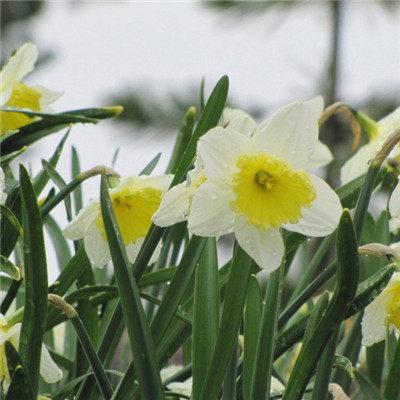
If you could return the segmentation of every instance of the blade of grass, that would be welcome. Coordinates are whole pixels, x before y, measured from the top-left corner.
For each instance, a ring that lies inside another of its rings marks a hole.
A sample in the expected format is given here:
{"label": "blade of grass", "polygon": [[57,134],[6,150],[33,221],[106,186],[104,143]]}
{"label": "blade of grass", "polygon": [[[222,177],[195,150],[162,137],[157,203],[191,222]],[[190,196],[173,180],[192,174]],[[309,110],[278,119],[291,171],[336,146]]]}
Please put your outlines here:
{"label": "blade of grass", "polygon": [[164,398],[164,392],[158,368],[158,361],[155,354],[154,344],[145,315],[137,287],[131,273],[129,264],[109,194],[105,174],[102,172],[101,192],[100,196],[102,215],[114,267],[115,275],[121,300],[123,315],[127,328],[133,357],[133,361],[143,400],[156,400]]}
{"label": "blade of grass", "polygon": [[193,380],[192,395],[195,400],[199,397],[201,388],[205,378],[206,374],[214,349],[218,332],[219,318],[219,284],[216,242],[215,238],[208,238],[196,272],[195,279],[192,337],[192,356]]}
{"label": "blade of grass", "polygon": [[45,247],[44,242],[42,221],[39,210],[36,197],[33,189],[32,182],[25,168],[20,164],[20,184],[22,204],[24,243],[25,291],[24,315],[22,323],[19,346],[19,351],[29,377],[31,383],[34,396],[38,394],[38,386],[42,343],[46,325],[48,283]]}

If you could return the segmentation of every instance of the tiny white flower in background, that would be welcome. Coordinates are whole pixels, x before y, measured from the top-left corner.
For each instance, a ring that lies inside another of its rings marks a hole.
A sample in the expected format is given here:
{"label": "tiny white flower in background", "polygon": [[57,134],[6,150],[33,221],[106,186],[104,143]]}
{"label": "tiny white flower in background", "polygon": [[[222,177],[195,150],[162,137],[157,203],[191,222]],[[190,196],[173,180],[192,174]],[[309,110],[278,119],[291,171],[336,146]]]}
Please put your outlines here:
{"label": "tiny white flower in background", "polygon": [[[7,326],[7,319],[0,313],[0,382],[4,379],[6,384],[10,384],[11,378],[8,370],[5,349],[5,342],[9,340],[18,351],[19,340],[21,327],[22,323],[17,323],[11,326]],[[40,370],[40,374],[47,383],[54,383],[62,379],[63,375],[62,372],[52,359],[45,345],[42,343]]]}
{"label": "tiny white flower in background", "polygon": [[400,273],[396,272],[392,276],[389,282],[385,288],[365,309],[362,324],[362,345],[369,346],[380,341],[385,339],[387,331],[392,332],[394,328],[398,333],[400,330]]}
{"label": "tiny white flower in background", "polygon": [[188,217],[188,227],[191,233],[201,236],[213,236],[217,237],[234,232],[239,245],[263,268],[273,270],[280,265],[284,251],[283,241],[279,232],[280,227],[310,236],[324,236],[331,233],[336,227],[342,211],[341,203],[334,191],[320,178],[304,171],[316,166],[314,155],[318,152],[318,119],[323,107],[322,99],[318,97],[308,102],[299,102],[288,105],[258,127],[247,117],[233,119],[226,128],[218,127],[212,129],[199,139],[197,150],[197,156],[204,169],[206,179],[194,193]]}
{"label": "tiny white flower in background", "polygon": [[[377,122],[377,126],[375,132],[372,133],[368,143],[363,146],[345,163],[341,169],[340,177],[343,184],[347,183],[368,171],[369,163],[374,156],[381,148],[384,142],[394,131],[400,127],[400,107],[393,112]],[[398,145],[392,151],[389,156],[391,158],[397,157],[400,153]]]}
{"label": "tiny white flower in background", "polygon": [[[33,69],[38,55],[37,47],[28,42],[23,45],[13,54],[0,72],[0,105],[15,108],[27,109],[32,111],[41,112],[53,112],[49,105],[58,99],[62,94],[47,89],[41,86],[28,86],[20,80]],[[17,129],[34,121],[33,119],[23,114],[18,113],[0,112],[0,122],[1,128],[0,133],[2,135],[11,130]]]}
{"label": "tiny white flower in background", "polygon": [[[163,193],[167,190],[172,180],[172,175],[164,175],[160,176],[132,176],[123,178],[118,186],[110,191],[110,196],[130,263],[134,262],[146,235],[151,225],[151,217],[159,207]],[[108,263],[111,259],[102,217],[99,198],[89,202],[67,226],[63,232],[65,237],[74,240],[84,239],[85,250],[92,265],[101,267]],[[154,262],[158,257],[161,244],[149,262]]]}
{"label": "tiny white flower in background", "polygon": [[400,228],[400,178],[399,176],[399,181],[393,191],[389,200],[389,206],[388,206],[391,217],[392,217],[389,222],[389,226],[391,231],[393,232],[397,232]]}
{"label": "tiny white flower in background", "polygon": [[7,196],[7,195],[5,192],[5,176],[2,168],[0,166],[0,204],[4,204],[6,200]]}

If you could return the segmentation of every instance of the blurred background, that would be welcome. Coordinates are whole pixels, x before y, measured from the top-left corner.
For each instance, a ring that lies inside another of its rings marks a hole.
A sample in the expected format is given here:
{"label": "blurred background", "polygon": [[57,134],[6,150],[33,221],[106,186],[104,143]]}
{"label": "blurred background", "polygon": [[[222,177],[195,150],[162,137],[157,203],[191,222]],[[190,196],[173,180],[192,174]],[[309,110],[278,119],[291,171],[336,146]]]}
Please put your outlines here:
{"label": "blurred background", "polygon": [[[400,3],[383,1],[342,2],[322,1],[198,2],[181,1],[137,2],[114,1],[98,2],[72,0],[59,2],[33,1],[1,1],[2,64],[13,50],[28,40],[39,48],[39,58],[36,69],[26,78],[27,83],[40,84],[65,95],[53,105],[56,111],[99,106],[123,105],[125,110],[120,118],[93,126],[78,126],[73,129],[58,168],[66,181],[70,181],[71,145],[77,147],[83,171],[102,163],[110,166],[118,148],[115,168],[121,175],[136,174],[161,150],[162,157],[155,173],[162,173],[167,165],[176,132],[185,113],[190,106],[198,106],[201,82],[204,78],[206,96],[225,73],[230,77],[229,105],[249,111],[259,123],[285,104],[322,94],[327,105],[339,100],[344,101],[378,119],[398,107],[400,102]],[[338,166],[351,155],[352,134],[347,119],[339,116],[331,119],[321,131],[321,140],[330,146],[336,158],[324,173],[334,187],[338,186]],[[23,161],[36,173],[41,167],[40,158],[49,158],[61,137],[60,133],[37,143],[23,155]],[[84,183],[85,200],[98,196],[99,184],[95,179]],[[58,218],[62,228],[66,225],[64,210],[60,207]]]}

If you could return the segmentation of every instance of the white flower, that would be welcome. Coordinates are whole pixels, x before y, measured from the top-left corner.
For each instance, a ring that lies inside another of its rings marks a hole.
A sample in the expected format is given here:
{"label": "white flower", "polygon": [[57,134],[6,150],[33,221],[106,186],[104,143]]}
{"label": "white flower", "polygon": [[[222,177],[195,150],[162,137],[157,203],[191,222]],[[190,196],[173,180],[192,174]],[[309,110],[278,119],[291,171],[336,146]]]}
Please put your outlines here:
{"label": "white flower", "polygon": [[365,309],[362,324],[362,345],[369,346],[380,341],[385,339],[387,331],[391,332],[394,328],[398,331],[400,331],[400,273],[396,272],[392,276],[389,282],[385,288]]}
{"label": "white flower", "polygon": [[[38,52],[36,47],[30,43],[25,43],[11,56],[7,63],[0,72],[0,105],[9,107],[25,109],[38,112],[53,112],[49,105],[58,99],[62,93],[57,93],[40,86],[28,86],[20,80],[32,70],[37,59]],[[32,122],[34,120],[23,114],[6,112],[0,112],[1,128],[1,136],[10,130],[14,130]]]}
{"label": "white flower", "polygon": [[[186,181],[174,187],[164,195],[159,209],[153,216],[152,221],[157,225],[165,227],[186,220],[189,214],[192,200],[195,193],[200,186],[206,179],[205,172],[199,159],[197,159],[193,170],[188,173],[188,177]],[[222,117],[222,123],[225,129],[235,131],[249,137],[258,132],[258,126],[252,117],[242,110],[238,109],[225,108]],[[311,169],[315,169],[328,164],[332,159],[332,155],[328,147],[318,140],[314,149],[309,155],[309,160],[308,164]],[[318,97],[306,103],[312,109],[316,117],[322,113],[323,105],[323,101],[321,97]]]}
{"label": "white flower", "polygon": [[[172,175],[163,175],[161,176],[132,176],[122,179],[119,185],[110,191],[110,195],[126,249],[129,261],[134,262],[146,235],[151,225],[151,217],[158,208],[163,194],[168,188],[172,179]],[[86,207],[79,212],[75,219],[71,221],[63,231],[64,236],[73,240],[84,239],[85,249],[90,261],[94,266],[101,267],[110,261],[111,257],[107,241],[101,213],[100,203],[98,198],[90,201]],[[160,246],[150,261],[154,262],[158,257]]]}
{"label": "white flower", "polygon": [[388,208],[392,218],[391,218],[389,222],[390,229],[393,233],[400,229],[400,179],[391,195]]}
{"label": "white flower", "polygon": [[[381,148],[384,142],[394,131],[400,127],[400,107],[384,118],[377,122],[376,129],[371,135],[369,142],[358,150],[355,155],[350,158],[343,166],[341,170],[341,178],[342,184],[347,183],[361,175],[367,171],[369,163],[374,156]],[[392,158],[399,155],[399,146],[396,146],[388,156]]]}
{"label": "white flower", "polygon": [[[0,313],[0,382],[4,379],[6,384],[10,384],[11,378],[8,370],[5,349],[5,342],[9,340],[18,351],[19,340],[21,327],[21,323],[17,323],[11,326],[7,326],[7,319]],[[40,370],[40,374],[47,383],[54,383],[62,379],[63,373],[53,361],[45,345],[42,343]]]}
{"label": "white flower", "polygon": [[5,192],[5,176],[2,168],[0,166],[0,204],[4,204],[6,200],[7,195]]}
{"label": "white flower", "polygon": [[[332,232],[336,227],[342,211],[339,199],[333,190],[320,178],[303,171],[315,165],[314,157],[318,143],[318,117],[322,110],[322,98],[318,98],[306,103],[299,102],[288,105],[258,127],[248,118],[232,120],[226,128],[216,127],[207,132],[198,142],[197,156],[204,169],[206,180],[195,190],[188,215],[188,226],[191,233],[201,236],[219,236],[234,232],[238,243],[262,268],[273,270],[279,266],[284,252],[284,245],[278,228],[283,228],[310,236],[324,236]],[[172,201],[169,206],[172,210]]]}

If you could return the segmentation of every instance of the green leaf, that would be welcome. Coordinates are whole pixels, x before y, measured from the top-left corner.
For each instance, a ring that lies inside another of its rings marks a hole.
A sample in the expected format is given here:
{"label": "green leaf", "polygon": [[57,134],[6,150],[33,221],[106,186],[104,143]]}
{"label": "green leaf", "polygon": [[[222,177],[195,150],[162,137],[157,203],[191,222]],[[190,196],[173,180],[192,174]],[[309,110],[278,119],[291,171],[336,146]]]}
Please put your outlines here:
{"label": "green leaf", "polygon": [[20,399],[29,400],[33,400],[36,398],[33,394],[32,388],[30,386],[29,380],[26,372],[22,365],[18,365],[15,370],[14,374],[13,374],[11,383],[7,391],[7,396],[6,394],[5,400],[22,400]]}
{"label": "green leaf", "polygon": [[59,226],[55,220],[49,215],[48,215],[45,222],[45,227],[53,244],[56,256],[58,263],[59,271],[61,271],[71,258],[71,252],[66,239],[65,239]]}
{"label": "green leaf", "polygon": [[400,393],[400,382],[399,378],[400,374],[400,338],[399,338],[396,345],[391,365],[389,365],[389,371],[384,391],[384,398],[387,400],[395,400],[399,399]]}
{"label": "green leaf", "polygon": [[[80,174],[81,172],[78,153],[75,147],[73,145],[72,148],[72,163],[71,167],[72,171],[72,177],[74,178]],[[75,214],[76,214],[83,208],[82,189],[82,188],[83,187],[79,186],[74,190],[73,194],[75,209]]]}
{"label": "green leaf", "polygon": [[347,373],[351,379],[354,379],[354,369],[352,363],[348,358],[343,356],[344,355],[335,354],[333,365],[333,367],[337,368]]}
{"label": "green leaf", "polygon": [[[54,183],[56,184],[59,189],[60,190],[64,190],[67,185],[63,178],[61,177],[54,167],[53,167],[46,161],[42,159],[42,164],[43,168],[49,176]],[[72,221],[72,215],[71,200],[69,195],[68,195],[64,197],[64,201],[67,214],[67,217],[68,221]]]}
{"label": "green leaf", "polygon": [[110,108],[96,109],[86,109],[71,111],[65,113],[46,115],[43,119],[31,123],[20,128],[18,132],[8,137],[2,141],[2,153],[5,155],[21,149],[37,141],[50,134],[57,132],[62,129],[67,127],[71,124],[80,122],[89,123],[98,123],[100,120],[114,117],[120,114],[122,107],[108,107]]}
{"label": "green leaf", "polygon": [[[45,170],[42,170],[35,176],[33,186],[36,194],[38,197],[49,181],[50,178],[48,174]],[[57,165],[59,160],[65,144],[68,137],[71,129],[68,129],[65,135],[64,135],[50,159],[48,160],[48,164],[55,168]]]}
{"label": "green leaf", "polygon": [[360,389],[364,396],[364,400],[385,400],[385,399],[381,394],[374,384],[366,377],[356,370],[355,369],[354,374],[356,379],[359,385]]}
{"label": "green leaf", "polygon": [[358,247],[356,235],[352,220],[349,211],[345,209],[342,214],[339,224],[337,235],[337,258],[338,262],[337,283],[334,294],[325,313],[306,342],[304,342],[288,382],[283,398],[285,400],[290,400],[300,398],[304,392],[308,381],[325,346],[334,331],[345,316],[356,293],[359,272],[358,259]]}
{"label": "green leaf", "polygon": [[197,125],[191,137],[188,145],[176,170],[175,176],[171,185],[171,187],[179,183],[182,179],[192,163],[196,153],[197,142],[202,135],[212,128],[217,125],[224,108],[228,92],[229,84],[229,80],[227,76],[223,76],[218,82],[210,96],[201,114]]}
{"label": "green leaf", "polygon": [[25,293],[25,310],[22,323],[19,347],[19,351],[27,371],[31,383],[34,395],[38,393],[38,385],[40,365],[41,349],[46,325],[48,282],[47,274],[46,255],[44,242],[42,221],[30,177],[24,167],[20,164],[20,184],[22,204],[24,243]]}
{"label": "green leaf", "polygon": [[192,341],[193,400],[199,397],[202,385],[206,376],[208,366],[209,366],[217,338],[219,322],[219,288],[218,267],[216,241],[215,238],[207,238],[203,253],[196,271],[195,280],[193,318]]}
{"label": "green leaf", "polygon": [[161,157],[161,153],[158,153],[139,174],[140,175],[151,175],[154,169],[157,165]]}
{"label": "green leaf", "polygon": [[196,111],[194,107],[190,107],[185,116],[180,127],[174,146],[172,154],[168,165],[165,173],[175,173],[180,161],[182,155],[186,149],[193,131],[196,115]]}
{"label": "green leaf", "polygon": [[243,366],[243,399],[248,400],[250,397],[251,384],[256,355],[257,341],[261,320],[263,306],[260,286],[255,275],[253,275],[250,280],[245,306],[244,321],[244,343]]}
{"label": "green leaf", "polygon": [[[22,228],[18,220],[18,219],[10,209],[4,205],[0,204],[1,216],[7,219],[8,221],[18,234],[19,236],[23,236],[23,233]],[[1,221],[4,222],[4,221],[5,220]]]}
{"label": "green leaf", "polygon": [[278,316],[281,299],[284,274],[285,262],[283,262],[279,268],[270,273],[265,296],[259,334],[257,341],[256,355],[250,394],[250,399],[255,400],[265,398],[269,395],[271,382],[272,367],[273,361]]}
{"label": "green leaf", "polygon": [[200,399],[205,400],[216,399],[221,388],[224,375],[234,349],[239,328],[242,320],[243,310],[250,278],[253,271],[254,262],[240,246],[237,246],[233,257],[229,280],[225,293],[224,304],[217,340],[208,372],[201,392]]}
{"label": "green leaf", "polygon": [[165,333],[179,306],[194,272],[204,247],[207,240],[206,238],[193,235],[183,254],[182,258],[176,271],[161,302],[160,306],[156,314],[151,323],[151,331],[153,335],[156,347]]}
{"label": "green leaf", "polygon": [[1,258],[0,271],[5,273],[15,280],[19,281],[21,279],[21,275],[20,270],[16,265],[7,258],[3,256],[1,256]]}
{"label": "green leaf", "polygon": [[17,151],[16,151],[4,156],[1,156],[0,161],[1,168],[3,168],[3,169],[13,160],[23,153],[27,148],[28,147],[24,147]]}
{"label": "green leaf", "polygon": [[167,282],[167,281],[171,280],[176,271],[177,267],[173,265],[173,267],[166,268],[145,274],[143,275],[138,283],[138,287],[142,289],[147,287],[161,283]]}
{"label": "green leaf", "polygon": [[116,280],[120,295],[124,319],[127,327],[135,369],[143,400],[164,399],[164,392],[159,373],[158,362],[155,352],[154,344],[146,318],[136,284],[131,273],[125,249],[114,212],[108,190],[105,174],[103,172],[102,176],[100,200],[101,204],[102,215],[115,273]]}

